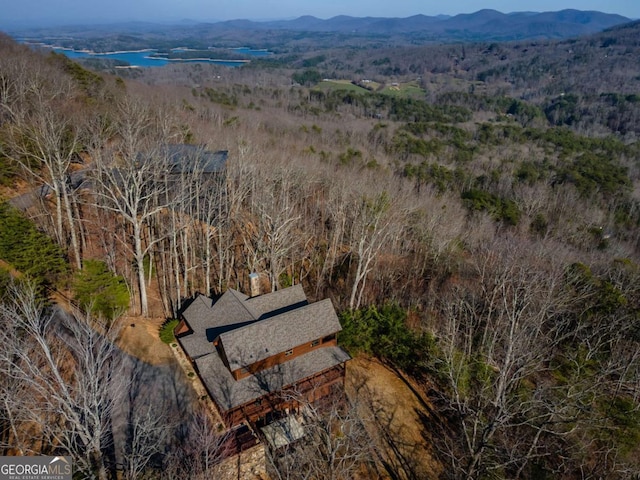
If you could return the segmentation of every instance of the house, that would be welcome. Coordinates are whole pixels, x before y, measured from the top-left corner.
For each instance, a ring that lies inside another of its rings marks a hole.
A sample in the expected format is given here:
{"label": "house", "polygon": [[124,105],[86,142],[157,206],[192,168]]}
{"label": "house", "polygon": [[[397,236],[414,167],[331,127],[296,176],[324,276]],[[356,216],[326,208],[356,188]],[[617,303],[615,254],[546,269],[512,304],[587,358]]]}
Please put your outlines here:
{"label": "house", "polygon": [[[228,157],[228,150],[208,151],[203,145],[179,144],[169,144],[162,147],[162,153],[166,169],[166,175],[163,180],[166,184],[169,202],[173,211],[185,213],[192,219],[194,210],[201,212],[201,217],[197,219],[204,222],[215,223],[215,219],[206,217],[214,210],[223,211],[225,207],[225,185]],[[189,192],[193,202],[189,206],[184,200],[185,192]],[[201,208],[189,208],[197,206]]]}
{"label": "house", "polygon": [[262,425],[299,406],[301,400],[313,402],[331,395],[336,388],[343,388],[346,362],[351,357],[338,346],[336,337],[341,328],[331,301],[327,299],[310,304],[301,286],[296,285],[275,292],[250,297],[230,288],[217,301],[200,294],[184,311],[181,321],[175,330],[176,337],[189,358],[228,427],[247,421]]}
{"label": "house", "polygon": [[226,166],[228,155],[228,151],[224,150],[216,151],[211,151],[207,150],[202,146],[187,144],[170,144],[165,147],[165,152],[169,164],[170,172],[174,174],[179,174],[199,172],[206,175],[217,174],[224,172]]}

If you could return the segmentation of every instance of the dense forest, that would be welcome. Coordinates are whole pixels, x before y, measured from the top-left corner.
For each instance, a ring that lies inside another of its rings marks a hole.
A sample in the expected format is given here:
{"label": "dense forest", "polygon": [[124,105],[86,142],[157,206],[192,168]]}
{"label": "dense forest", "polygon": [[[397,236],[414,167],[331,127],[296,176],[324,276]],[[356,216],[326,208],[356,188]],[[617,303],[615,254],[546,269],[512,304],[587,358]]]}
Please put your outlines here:
{"label": "dense forest", "polygon": [[[640,78],[640,23],[630,23],[595,35],[569,40],[395,47],[306,49],[254,60],[238,69],[200,64],[118,70],[107,64],[78,64],[61,55],[32,50],[6,36],[0,37],[0,275],[1,320],[0,447],[3,452],[70,453],[86,477],[109,478],[116,462],[126,478],[173,478],[183,472],[211,474],[214,462],[200,454],[220,445],[201,433],[210,427],[195,408],[160,413],[131,392],[142,393],[134,359],[118,355],[118,316],[173,319],[197,292],[215,296],[232,287],[247,291],[249,273],[258,272],[273,291],[300,282],[311,299],[331,298],[344,324],[340,342],[353,355],[374,356],[403,375],[431,407],[422,417],[425,440],[439,466],[428,473],[406,464],[365,465],[372,459],[361,451],[363,430],[331,452],[313,447],[312,440],[290,453],[297,468],[276,470],[272,475],[290,479],[314,465],[316,478],[352,478],[357,471],[383,478],[635,478],[640,476]],[[198,154],[191,169],[176,169],[168,145],[192,144]],[[229,151],[224,175],[206,170],[204,151]],[[127,418],[127,439],[119,439],[112,424],[114,411]],[[73,314],[56,310],[60,298],[70,299]],[[114,391],[127,391],[125,403]]]}

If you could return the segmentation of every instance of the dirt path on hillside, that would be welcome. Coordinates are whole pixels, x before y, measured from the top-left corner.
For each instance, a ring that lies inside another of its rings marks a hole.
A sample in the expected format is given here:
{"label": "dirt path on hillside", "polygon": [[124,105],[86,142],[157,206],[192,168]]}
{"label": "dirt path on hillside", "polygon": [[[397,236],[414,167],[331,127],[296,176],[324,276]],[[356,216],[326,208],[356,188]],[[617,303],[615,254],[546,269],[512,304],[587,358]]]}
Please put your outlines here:
{"label": "dirt path on hillside", "polygon": [[366,421],[370,434],[380,449],[380,455],[384,463],[388,464],[388,470],[397,474],[400,479],[437,479],[442,470],[442,465],[438,463],[428,441],[429,435],[424,429],[420,415],[430,415],[419,399],[395,372],[375,360],[364,358],[355,358],[347,363],[346,388],[350,398],[358,400],[360,414]]}
{"label": "dirt path on hillside", "polygon": [[122,316],[118,321],[121,326],[121,330],[119,338],[119,346],[129,354],[143,361],[152,365],[161,365],[173,362],[175,359],[170,349],[171,347],[160,340],[159,335],[159,329],[162,325],[165,319],[160,317],[152,318]]}

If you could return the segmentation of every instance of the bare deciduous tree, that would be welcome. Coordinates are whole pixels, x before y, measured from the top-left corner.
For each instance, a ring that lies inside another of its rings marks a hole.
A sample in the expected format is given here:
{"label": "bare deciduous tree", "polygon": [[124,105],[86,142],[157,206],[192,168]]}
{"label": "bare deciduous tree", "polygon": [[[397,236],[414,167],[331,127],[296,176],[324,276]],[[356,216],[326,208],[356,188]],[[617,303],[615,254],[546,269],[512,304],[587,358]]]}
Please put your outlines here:
{"label": "bare deciduous tree", "polygon": [[290,171],[281,170],[276,177],[268,180],[258,191],[254,192],[254,200],[257,222],[255,234],[254,246],[258,260],[264,260],[268,266],[270,280],[272,291],[280,287],[280,275],[283,271],[285,262],[291,252],[300,240],[301,233],[295,229],[300,217],[296,211],[295,198],[296,180]]}
{"label": "bare deciduous tree", "polygon": [[546,260],[523,248],[503,247],[477,254],[476,274],[468,285],[457,286],[453,297],[446,300],[446,321],[441,332],[444,371],[450,396],[447,402],[460,433],[459,442],[450,436],[443,436],[446,456],[453,476],[471,479],[479,478],[491,471],[510,468],[520,476],[526,464],[544,453],[540,436],[566,435],[571,429],[570,422],[578,421],[578,391],[565,391],[563,402],[555,403],[561,395],[542,383],[529,394],[524,394],[547,369],[557,347],[566,338],[562,318],[571,301],[562,287],[563,269],[556,265],[544,265]]}
{"label": "bare deciduous tree", "polygon": [[[0,305],[0,317],[2,321],[1,337],[0,366],[4,376],[21,383],[24,387],[19,398],[15,398],[8,409],[16,411],[12,418],[22,418],[24,423],[16,428],[32,432],[31,443],[33,450],[43,452],[64,452],[73,456],[79,468],[87,478],[107,479],[107,468],[102,455],[113,446],[109,424],[114,405],[128,380],[121,370],[122,359],[113,341],[117,335],[117,329],[110,329],[91,320],[75,318],[57,309],[45,309],[31,286],[11,285],[11,303]],[[17,447],[23,449],[26,440],[22,439]]]}
{"label": "bare deciduous tree", "polygon": [[267,456],[273,474],[279,479],[314,479],[319,478],[335,480],[344,480],[354,478],[359,474],[369,478],[375,474],[375,448],[372,444],[363,422],[359,416],[357,406],[342,396],[336,394],[329,403],[325,401],[315,404],[307,402],[295,396],[301,405],[299,418],[304,434],[302,438],[296,441],[283,450],[271,449]]}
{"label": "bare deciduous tree", "polygon": [[196,480],[204,480],[210,478],[217,478],[221,473],[221,461],[238,452],[234,452],[233,431],[218,431],[211,418],[211,414],[201,406],[193,411],[185,424],[183,437],[178,445],[167,459],[165,465],[163,478],[177,478],[187,476]]}
{"label": "bare deciduous tree", "polygon": [[402,228],[405,212],[397,194],[392,195],[384,190],[373,195],[363,194],[352,201],[350,214],[351,218],[351,226],[349,234],[351,250],[355,257],[356,267],[349,302],[349,308],[353,310],[360,307],[365,289],[367,277],[372,269],[382,248],[399,233]]}
{"label": "bare deciduous tree", "polygon": [[38,188],[38,195],[43,197],[51,193],[55,204],[55,229],[57,240],[61,245],[68,246],[69,237],[77,268],[81,269],[81,255],[73,204],[74,200],[71,184],[71,163],[77,156],[81,148],[80,130],[71,120],[68,112],[60,112],[61,107],[52,105],[47,100],[41,102],[33,113],[27,116],[19,123],[12,124],[7,151],[11,158],[23,167]]}
{"label": "bare deciduous tree", "polygon": [[142,479],[147,472],[154,456],[162,456],[171,428],[167,421],[167,417],[149,407],[139,412],[133,411],[128,427],[130,435],[126,442],[123,454],[123,475],[126,480]]}
{"label": "bare deciduous tree", "polygon": [[125,237],[121,239],[122,243],[132,254],[135,261],[140,300],[140,308],[142,316],[148,316],[149,312],[147,289],[145,275],[145,259],[152,248],[160,239],[156,237],[151,227],[155,217],[168,207],[173,198],[169,197],[166,176],[169,170],[166,155],[162,152],[160,139],[153,136],[152,124],[154,119],[153,114],[148,108],[130,99],[121,105],[114,133],[121,139],[114,147],[99,145],[92,153],[94,161],[91,177],[98,201],[98,206],[119,216],[125,223]]}

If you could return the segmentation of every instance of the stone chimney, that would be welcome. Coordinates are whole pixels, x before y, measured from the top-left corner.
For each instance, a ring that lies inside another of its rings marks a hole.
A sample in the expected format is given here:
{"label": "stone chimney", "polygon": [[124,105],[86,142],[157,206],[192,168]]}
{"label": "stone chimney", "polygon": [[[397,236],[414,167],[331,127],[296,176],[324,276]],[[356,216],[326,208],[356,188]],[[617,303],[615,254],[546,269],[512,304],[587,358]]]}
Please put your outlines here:
{"label": "stone chimney", "polygon": [[260,278],[258,273],[253,272],[249,275],[250,287],[250,297],[254,297],[260,295],[261,293]]}

